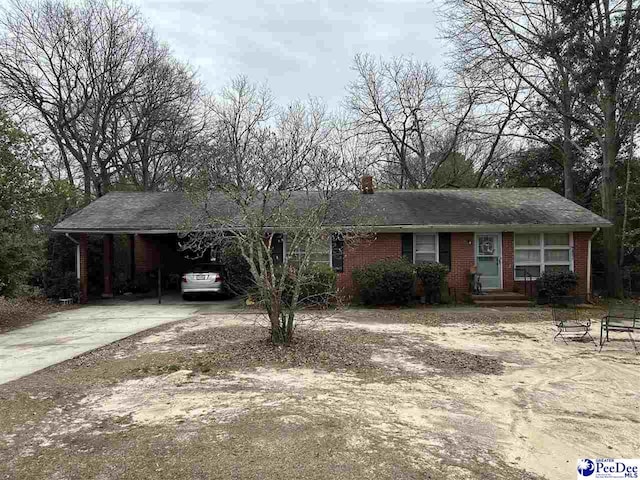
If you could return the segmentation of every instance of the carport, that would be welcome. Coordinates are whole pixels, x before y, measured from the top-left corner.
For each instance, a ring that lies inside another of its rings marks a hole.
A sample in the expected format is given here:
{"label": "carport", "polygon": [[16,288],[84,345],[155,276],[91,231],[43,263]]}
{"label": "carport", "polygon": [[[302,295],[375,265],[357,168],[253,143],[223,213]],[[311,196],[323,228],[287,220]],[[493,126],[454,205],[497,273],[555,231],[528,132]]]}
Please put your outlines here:
{"label": "carport", "polygon": [[[77,262],[76,270],[80,286],[79,303],[88,303],[90,292],[99,293],[105,299],[111,298],[123,288],[134,286],[152,291],[165,290],[170,292],[179,290],[180,275],[200,260],[180,250],[179,239],[180,226],[193,211],[193,204],[180,193],[160,193],[150,196],[126,192],[119,192],[102,197],[54,227],[54,232],[63,233],[76,242]],[[96,261],[101,252],[102,262]],[[102,276],[98,275],[97,269],[102,269]],[[101,279],[102,286],[96,285]]]}

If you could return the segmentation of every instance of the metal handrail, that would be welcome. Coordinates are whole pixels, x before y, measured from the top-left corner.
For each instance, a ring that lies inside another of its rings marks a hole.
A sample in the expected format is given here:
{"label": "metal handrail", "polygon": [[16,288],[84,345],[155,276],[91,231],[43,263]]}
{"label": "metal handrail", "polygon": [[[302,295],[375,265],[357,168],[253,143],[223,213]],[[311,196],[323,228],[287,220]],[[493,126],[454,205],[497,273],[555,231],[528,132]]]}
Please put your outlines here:
{"label": "metal handrail", "polygon": [[[524,272],[525,286],[525,295],[532,299],[533,295],[533,277],[525,268]],[[529,285],[531,282],[531,293],[529,293]]]}

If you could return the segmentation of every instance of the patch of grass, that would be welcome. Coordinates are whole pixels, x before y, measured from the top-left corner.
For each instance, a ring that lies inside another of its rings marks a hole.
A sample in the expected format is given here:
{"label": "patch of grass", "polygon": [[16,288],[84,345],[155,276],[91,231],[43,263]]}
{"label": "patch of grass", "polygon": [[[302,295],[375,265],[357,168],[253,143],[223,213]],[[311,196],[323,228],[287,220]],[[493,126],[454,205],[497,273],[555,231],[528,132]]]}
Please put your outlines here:
{"label": "patch of grass", "polygon": [[55,400],[48,398],[40,399],[23,392],[0,396],[0,403],[2,410],[2,414],[0,414],[0,432],[10,433],[16,427],[39,422],[50,410],[56,406]]}
{"label": "patch of grass", "polygon": [[59,478],[82,479],[88,478],[119,479],[153,478],[163,480],[180,478],[201,479],[256,478],[283,479],[319,479],[331,478],[349,480],[368,478],[411,480],[434,478],[434,472],[415,464],[409,453],[409,446],[381,439],[360,447],[346,444],[355,427],[351,422],[332,417],[305,415],[305,425],[286,424],[279,419],[290,412],[277,411],[258,411],[244,417],[239,421],[223,425],[200,425],[196,435],[190,425],[139,427],[132,430],[114,430],[115,425],[104,425],[99,433],[83,432],[58,437],[59,445],[44,447],[34,447],[27,457],[25,451],[0,465],[0,478]]}

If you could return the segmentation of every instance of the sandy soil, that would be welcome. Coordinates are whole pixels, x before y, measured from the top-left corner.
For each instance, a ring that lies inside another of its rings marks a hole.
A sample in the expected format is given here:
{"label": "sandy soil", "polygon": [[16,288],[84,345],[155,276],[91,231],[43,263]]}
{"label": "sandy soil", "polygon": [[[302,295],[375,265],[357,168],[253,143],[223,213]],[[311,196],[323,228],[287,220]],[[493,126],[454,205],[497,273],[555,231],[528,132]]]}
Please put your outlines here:
{"label": "sandy soil", "polygon": [[266,348],[254,316],[203,315],[143,334],[0,388],[0,400],[7,410],[0,420],[0,478],[174,478],[321,478],[550,479],[573,478],[578,457],[635,457],[640,451],[640,359],[626,335],[620,333],[599,353],[593,343],[552,341],[551,322],[539,311],[513,322],[495,322],[506,317],[504,311],[445,315],[429,313],[417,323],[393,322],[394,311],[385,313],[383,319],[362,312],[341,314],[316,324],[312,332],[299,331],[301,342],[290,350]]}

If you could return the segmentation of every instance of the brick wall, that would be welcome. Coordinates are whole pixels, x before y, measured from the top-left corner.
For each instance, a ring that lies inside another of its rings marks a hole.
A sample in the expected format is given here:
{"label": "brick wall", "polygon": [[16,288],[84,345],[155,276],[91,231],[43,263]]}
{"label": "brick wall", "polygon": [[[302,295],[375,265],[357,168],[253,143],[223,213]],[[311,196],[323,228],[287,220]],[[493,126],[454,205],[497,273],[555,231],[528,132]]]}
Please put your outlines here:
{"label": "brick wall", "polygon": [[376,261],[389,258],[400,258],[402,253],[401,237],[401,233],[378,233],[373,241],[364,241],[352,247],[345,247],[344,258],[344,272],[338,275],[338,288],[343,290],[345,294],[353,294],[352,272],[354,268],[358,268]]}
{"label": "brick wall", "polygon": [[136,273],[150,272],[156,267],[159,262],[159,250],[152,237],[148,237],[141,234],[136,234],[134,242],[135,266]]}
{"label": "brick wall", "polygon": [[[353,294],[352,270],[382,259],[391,258],[400,258],[402,254],[401,233],[381,233],[376,236],[375,240],[364,242],[352,248],[345,248],[344,267],[344,272],[338,275],[338,287],[348,294]],[[449,287],[455,290],[457,295],[468,292],[468,278],[469,272],[474,263],[474,252],[473,248],[474,233],[452,233],[451,239],[452,265],[448,279]]]}
{"label": "brick wall", "polygon": [[474,254],[474,234],[471,232],[463,232],[461,233],[455,232],[451,234],[451,256],[452,262],[451,267],[451,271],[448,277],[448,282],[450,289],[454,290],[454,295],[458,296],[461,293],[468,293],[469,289],[469,276],[470,270],[475,263]]}
{"label": "brick wall", "polygon": [[589,240],[592,234],[591,232],[574,232],[573,236],[574,246],[574,270],[578,277],[577,295],[587,296],[587,280],[588,246]]}
{"label": "brick wall", "polygon": [[503,285],[503,289],[506,291],[510,291],[514,290],[514,238],[512,232],[502,232],[502,263]]}

